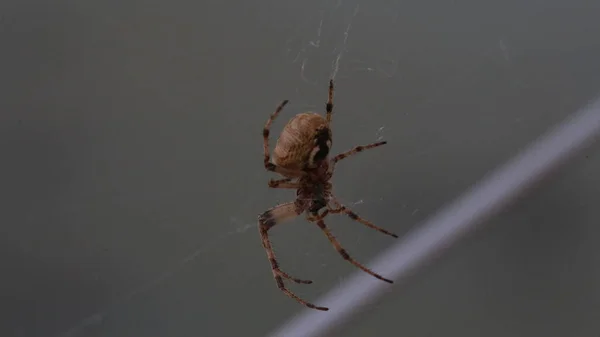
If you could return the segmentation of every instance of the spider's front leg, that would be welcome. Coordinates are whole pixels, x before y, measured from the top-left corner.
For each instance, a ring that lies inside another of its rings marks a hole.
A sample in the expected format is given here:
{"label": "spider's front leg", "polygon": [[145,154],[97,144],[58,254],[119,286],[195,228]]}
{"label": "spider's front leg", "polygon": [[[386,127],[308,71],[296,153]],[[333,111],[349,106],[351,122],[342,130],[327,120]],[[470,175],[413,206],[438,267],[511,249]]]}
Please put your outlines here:
{"label": "spider's front leg", "polygon": [[328,96],[328,100],[326,104],[326,119],[328,124],[330,123],[332,118],[333,104],[333,100],[334,88],[333,79],[330,79],[329,83]]}
{"label": "spider's front leg", "polygon": [[272,227],[285,221],[295,218],[303,212],[303,209],[297,206],[295,202],[282,204],[268,210],[259,216],[259,230],[263,246],[265,250],[271,266],[272,272],[278,288],[288,296],[294,299],[300,303],[310,308],[325,311],[329,309],[324,307],[319,307],[302,299],[286,288],[283,278],[302,284],[309,284],[313,281],[299,279],[295,278],[280,270],[279,265],[277,261],[270,241],[268,236],[268,232]]}
{"label": "spider's front leg", "polygon": [[324,220],[328,213],[332,212],[329,208],[319,215],[315,214],[306,218],[310,221],[317,224],[317,225],[323,232],[339,254],[346,260],[360,269],[369,274],[381,280],[389,283],[393,283],[393,281],[383,277],[377,273],[366,267],[351,257],[348,252],[344,249],[339,241],[335,237],[325,223]]}
{"label": "spider's front leg", "polygon": [[293,182],[292,180],[294,179],[290,178],[285,178],[287,179],[282,179],[276,180],[272,179],[268,182],[268,186],[272,188],[281,188],[298,189],[301,185],[297,182]]}
{"label": "spider's front leg", "polygon": [[299,170],[293,170],[281,167],[278,166],[271,162],[270,156],[269,143],[270,128],[272,123],[279,114],[283,108],[288,102],[288,100],[284,100],[276,109],[271,115],[267,121],[263,129],[263,143],[264,161],[264,165],[266,170],[280,174],[287,177],[299,177],[305,174],[304,172]]}
{"label": "spider's front leg", "polygon": [[378,142],[362,146],[357,146],[348,151],[344,152],[337,155],[332,159],[332,163],[334,164],[341,160],[358,153],[366,150],[370,149],[387,144],[387,141],[380,141],[382,142]]}
{"label": "spider's front leg", "polygon": [[329,175],[331,176],[332,175],[334,170],[335,170],[335,166],[337,162],[348,157],[363,151],[377,147],[387,144],[387,141],[380,141],[382,142],[378,142],[362,146],[357,146],[348,151],[341,153],[337,155],[331,159],[331,163],[329,167]]}

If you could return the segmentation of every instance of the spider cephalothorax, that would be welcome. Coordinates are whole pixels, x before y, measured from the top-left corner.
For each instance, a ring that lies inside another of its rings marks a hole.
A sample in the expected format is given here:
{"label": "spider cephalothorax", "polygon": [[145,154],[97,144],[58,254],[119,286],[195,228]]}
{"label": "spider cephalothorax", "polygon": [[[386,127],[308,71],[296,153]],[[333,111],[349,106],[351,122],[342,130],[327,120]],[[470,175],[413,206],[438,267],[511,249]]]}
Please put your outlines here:
{"label": "spider cephalothorax", "polygon": [[264,165],[266,169],[284,176],[284,179],[269,180],[269,187],[297,189],[297,197],[295,201],[279,205],[268,210],[259,216],[259,230],[263,245],[267,253],[277,285],[284,293],[310,308],[321,310],[329,310],[324,307],[319,307],[300,298],[285,287],[284,278],[298,283],[309,284],[313,281],[294,278],[279,269],[268,235],[268,230],[278,224],[305,213],[308,220],[317,224],[342,257],[359,268],[377,278],[390,283],[392,282],[367,268],[352,258],[331,233],[325,224],[324,219],[328,214],[344,213],[354,220],[383,233],[397,238],[397,236],[363,219],[336,200],[331,191],[332,187],[330,180],[337,162],[356,153],[385,144],[385,141],[379,142],[364,146],[358,146],[349,151],[339,154],[332,158],[328,157],[332,143],[332,136],[330,125],[333,106],[333,81],[330,79],[328,100],[326,107],[326,117],[310,112],[297,114],[286,124],[276,144],[271,162],[269,143],[270,126],[288,101],[283,101],[269,118],[263,130]]}

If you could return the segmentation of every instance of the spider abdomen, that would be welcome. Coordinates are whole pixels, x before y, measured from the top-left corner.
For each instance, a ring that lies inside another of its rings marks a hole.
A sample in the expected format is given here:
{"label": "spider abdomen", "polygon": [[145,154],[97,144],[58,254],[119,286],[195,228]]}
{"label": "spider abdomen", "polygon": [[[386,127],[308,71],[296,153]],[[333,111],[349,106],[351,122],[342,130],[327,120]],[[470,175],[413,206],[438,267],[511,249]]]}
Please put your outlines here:
{"label": "spider abdomen", "polygon": [[306,168],[315,167],[317,163],[325,159],[328,155],[331,144],[331,131],[325,118],[317,113],[307,112],[298,114],[291,119],[284,127],[276,144],[272,157],[275,164],[288,169],[301,170]]}

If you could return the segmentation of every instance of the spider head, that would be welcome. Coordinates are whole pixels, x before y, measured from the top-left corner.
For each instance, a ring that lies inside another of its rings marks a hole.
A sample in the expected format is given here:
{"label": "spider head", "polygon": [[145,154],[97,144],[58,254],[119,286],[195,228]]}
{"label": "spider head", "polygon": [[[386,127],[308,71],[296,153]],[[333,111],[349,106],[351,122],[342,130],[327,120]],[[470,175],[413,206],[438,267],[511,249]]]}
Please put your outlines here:
{"label": "spider head", "polygon": [[314,146],[310,153],[308,160],[308,167],[316,167],[321,162],[326,159],[329,153],[332,144],[331,137],[331,131],[328,126],[324,125],[317,129],[313,141]]}

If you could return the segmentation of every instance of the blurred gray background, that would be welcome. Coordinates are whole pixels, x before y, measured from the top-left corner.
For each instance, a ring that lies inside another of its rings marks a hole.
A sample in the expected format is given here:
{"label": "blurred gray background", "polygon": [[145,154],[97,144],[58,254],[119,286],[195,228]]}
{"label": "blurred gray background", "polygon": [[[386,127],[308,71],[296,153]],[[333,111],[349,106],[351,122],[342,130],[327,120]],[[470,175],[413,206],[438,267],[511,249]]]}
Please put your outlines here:
{"label": "blurred gray background", "polygon": [[[362,216],[402,235],[600,92],[600,3],[596,1],[343,1],[234,1],[230,2],[129,0],[101,2],[7,0],[0,4],[0,198],[0,262],[4,270],[0,279],[0,335],[20,337],[143,336],[262,336],[303,308],[277,290],[256,229],[256,215],[276,204],[294,199],[293,191],[269,190],[262,162],[262,126],[281,99],[292,100],[273,128],[278,132],[289,117],[304,110],[324,111],[328,77],[335,76],[334,152],[383,138],[390,144],[340,163],[334,179],[335,194]],[[600,251],[598,244],[600,145],[596,145],[474,237],[403,287],[391,287],[387,299],[371,307],[338,336],[598,336],[600,332]],[[306,299],[315,300],[355,269],[340,258],[318,228],[301,219],[271,231],[282,269],[316,283],[292,288]],[[342,217],[330,217],[328,223],[352,256],[365,263],[395,240]]]}

